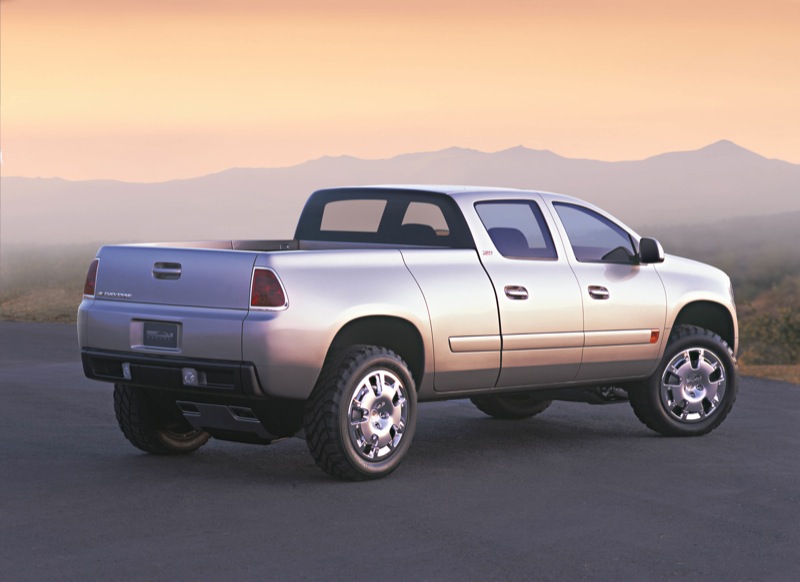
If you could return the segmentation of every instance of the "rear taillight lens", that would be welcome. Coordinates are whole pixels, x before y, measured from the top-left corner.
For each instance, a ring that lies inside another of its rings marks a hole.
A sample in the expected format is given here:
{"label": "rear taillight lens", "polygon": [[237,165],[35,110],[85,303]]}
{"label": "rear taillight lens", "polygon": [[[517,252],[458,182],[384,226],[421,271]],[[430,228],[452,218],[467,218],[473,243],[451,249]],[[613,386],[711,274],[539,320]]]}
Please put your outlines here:
{"label": "rear taillight lens", "polygon": [[251,288],[251,297],[250,306],[258,308],[278,309],[286,307],[288,303],[284,289],[275,272],[270,269],[262,268],[256,268],[253,273]]}
{"label": "rear taillight lens", "polygon": [[86,277],[84,288],[84,292],[83,292],[85,296],[95,296],[95,290],[97,273],[99,261],[98,259],[94,259],[91,263]]}

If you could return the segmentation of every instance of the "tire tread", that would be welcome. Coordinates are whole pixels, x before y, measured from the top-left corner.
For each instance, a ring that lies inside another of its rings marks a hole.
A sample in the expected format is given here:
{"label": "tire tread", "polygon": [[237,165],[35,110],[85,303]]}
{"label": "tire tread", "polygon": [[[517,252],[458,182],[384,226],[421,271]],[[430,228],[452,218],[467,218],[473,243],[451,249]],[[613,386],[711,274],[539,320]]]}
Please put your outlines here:
{"label": "tire tread", "polygon": [[658,394],[650,386],[651,382],[660,382],[659,371],[641,385],[629,391],[629,402],[637,418],[646,426],[652,430],[665,436],[701,436],[709,433],[718,427],[725,419],[730,412],[737,397],[738,381],[736,370],[736,359],[730,346],[717,334],[707,329],[693,325],[680,325],[675,328],[669,336],[667,349],[676,342],[694,336],[719,344],[726,349],[733,363],[734,373],[730,375],[726,389],[730,395],[723,408],[715,414],[713,420],[705,426],[690,433],[679,429],[667,422],[660,412],[660,403],[653,400],[659,398]]}
{"label": "tire tread", "polygon": [[149,400],[144,392],[135,387],[123,384],[116,384],[114,390],[114,408],[119,427],[128,441],[137,448],[148,453],[161,456],[185,454],[192,452],[207,442],[208,438],[207,433],[200,433],[193,444],[179,448],[171,446],[160,437],[161,430],[158,425],[155,405]]}
{"label": "tire tread", "polygon": [[317,465],[325,472],[337,478],[352,481],[359,481],[383,477],[391,471],[373,475],[360,472],[351,464],[339,443],[347,435],[341,435],[338,422],[338,414],[341,406],[348,404],[342,402],[346,384],[358,367],[368,360],[375,357],[387,357],[397,360],[401,365],[406,366],[405,362],[394,352],[386,348],[378,346],[356,345],[349,348],[332,352],[326,361],[319,379],[306,404],[304,423],[308,448]]}

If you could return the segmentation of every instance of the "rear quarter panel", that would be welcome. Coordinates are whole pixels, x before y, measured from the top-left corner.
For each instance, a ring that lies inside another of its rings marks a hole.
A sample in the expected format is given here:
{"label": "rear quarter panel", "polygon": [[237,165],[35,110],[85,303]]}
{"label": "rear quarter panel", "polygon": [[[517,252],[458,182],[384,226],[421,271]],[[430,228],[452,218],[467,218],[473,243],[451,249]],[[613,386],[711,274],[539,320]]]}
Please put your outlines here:
{"label": "rear quarter panel", "polygon": [[434,375],[426,373],[433,361],[431,330],[425,301],[418,286],[406,267],[399,250],[328,250],[261,254],[256,261],[256,266],[272,268],[282,281],[288,300],[288,308],[279,311],[251,310],[243,324],[242,344],[243,360],[255,362],[264,391],[275,396],[305,399],[313,389],[329,349],[337,333],[349,322],[374,315],[397,317],[408,321],[417,328],[425,344],[426,380]]}

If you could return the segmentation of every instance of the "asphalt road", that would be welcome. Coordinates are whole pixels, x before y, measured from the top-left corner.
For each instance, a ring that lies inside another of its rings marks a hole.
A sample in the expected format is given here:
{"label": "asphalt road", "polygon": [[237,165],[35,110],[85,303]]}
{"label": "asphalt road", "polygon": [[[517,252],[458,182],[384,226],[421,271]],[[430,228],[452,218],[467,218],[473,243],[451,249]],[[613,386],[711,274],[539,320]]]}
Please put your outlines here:
{"label": "asphalt road", "polygon": [[694,440],[657,437],[638,422],[627,405],[595,406],[557,402],[538,418],[524,421],[492,421],[465,401],[421,405],[415,441],[404,464],[387,479],[366,483],[341,483],[318,471],[302,440],[297,438],[267,447],[212,441],[191,457],[159,458],[140,453],[125,441],[114,420],[110,386],[83,378],[72,325],[3,323],[0,331],[0,580],[342,580],[357,581],[478,580],[800,580],[800,386],[745,378],[733,413],[715,433]]}

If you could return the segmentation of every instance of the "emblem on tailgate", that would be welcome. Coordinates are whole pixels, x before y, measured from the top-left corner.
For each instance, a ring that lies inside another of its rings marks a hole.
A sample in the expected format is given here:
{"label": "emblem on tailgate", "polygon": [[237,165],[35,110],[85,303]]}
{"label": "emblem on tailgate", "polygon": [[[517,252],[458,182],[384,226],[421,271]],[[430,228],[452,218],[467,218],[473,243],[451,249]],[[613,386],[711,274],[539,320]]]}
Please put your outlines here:
{"label": "emblem on tailgate", "polygon": [[110,292],[100,291],[96,293],[98,297],[103,297],[123,299],[132,299],[132,293],[118,292]]}

